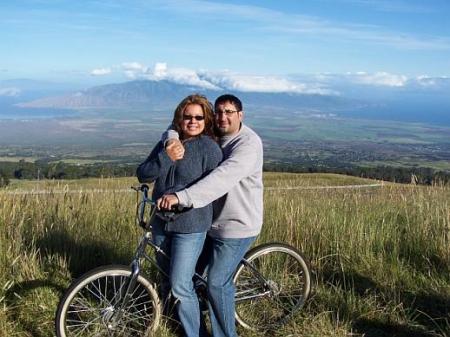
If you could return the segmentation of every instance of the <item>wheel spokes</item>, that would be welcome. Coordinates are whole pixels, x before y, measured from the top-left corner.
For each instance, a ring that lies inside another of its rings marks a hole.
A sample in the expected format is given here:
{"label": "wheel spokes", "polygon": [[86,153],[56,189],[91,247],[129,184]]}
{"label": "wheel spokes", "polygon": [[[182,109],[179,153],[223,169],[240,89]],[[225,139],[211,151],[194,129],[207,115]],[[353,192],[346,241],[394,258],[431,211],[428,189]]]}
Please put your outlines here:
{"label": "wheel spokes", "polygon": [[[154,311],[155,303],[147,288],[138,282],[129,295],[129,301],[122,308],[123,291],[128,285],[129,277],[121,275],[108,275],[98,278],[88,283],[77,292],[68,308],[65,323],[67,335],[75,337],[90,336],[113,336],[118,334],[121,336],[140,336],[145,334],[151,324],[154,317]],[[120,317],[119,321],[115,321],[115,317]]]}
{"label": "wheel spokes", "polygon": [[248,264],[243,265],[236,277],[236,309],[238,321],[245,327],[262,330],[271,329],[282,324],[297,310],[302,306],[309,291],[309,271],[305,270],[306,265],[298,254],[292,253],[288,248],[270,247],[264,251],[256,252],[254,256],[249,257]]}

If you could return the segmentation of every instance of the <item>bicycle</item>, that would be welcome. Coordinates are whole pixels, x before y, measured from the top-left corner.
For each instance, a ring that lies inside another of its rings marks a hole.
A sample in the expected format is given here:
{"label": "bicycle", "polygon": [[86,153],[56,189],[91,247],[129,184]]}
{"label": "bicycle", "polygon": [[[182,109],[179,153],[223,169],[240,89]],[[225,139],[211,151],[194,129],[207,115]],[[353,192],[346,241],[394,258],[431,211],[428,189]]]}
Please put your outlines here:
{"label": "bicycle", "polygon": [[[149,187],[144,184],[136,188],[140,200],[137,204],[137,224],[143,228],[144,232],[141,238],[130,266],[118,265],[101,266],[85,273],[71,284],[58,304],[55,320],[56,335],[60,337],[105,336],[150,336],[157,328],[161,319],[161,303],[153,282],[145,275],[141,274],[141,265],[146,260],[156,267],[162,275],[167,276],[154,259],[146,253],[148,247],[170,259],[168,255],[152,242],[151,221],[156,212],[155,204],[148,196]],[[288,321],[304,304],[310,293],[311,287],[311,277],[308,264],[300,252],[287,244],[279,243],[268,243],[257,246],[248,251],[238,266],[234,278],[236,289],[236,320],[245,329],[267,331],[276,329]],[[206,289],[207,280],[203,275],[195,274],[195,287]],[[199,290],[199,302],[206,303],[205,291]],[[147,205],[151,205],[148,212]]]}

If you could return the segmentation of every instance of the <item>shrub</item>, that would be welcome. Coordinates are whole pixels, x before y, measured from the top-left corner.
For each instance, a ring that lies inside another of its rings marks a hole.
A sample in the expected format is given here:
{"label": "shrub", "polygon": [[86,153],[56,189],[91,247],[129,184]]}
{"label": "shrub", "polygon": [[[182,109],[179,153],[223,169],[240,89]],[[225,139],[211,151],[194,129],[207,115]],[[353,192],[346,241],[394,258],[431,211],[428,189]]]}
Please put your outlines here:
{"label": "shrub", "polygon": [[9,185],[9,181],[10,183],[8,176],[2,171],[0,171],[0,188]]}

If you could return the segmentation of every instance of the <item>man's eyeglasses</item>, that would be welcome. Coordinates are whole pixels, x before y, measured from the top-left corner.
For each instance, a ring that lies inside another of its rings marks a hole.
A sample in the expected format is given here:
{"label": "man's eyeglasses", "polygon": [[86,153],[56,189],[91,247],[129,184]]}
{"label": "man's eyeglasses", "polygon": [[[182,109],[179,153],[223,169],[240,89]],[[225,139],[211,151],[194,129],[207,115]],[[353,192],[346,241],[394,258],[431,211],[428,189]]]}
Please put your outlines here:
{"label": "man's eyeglasses", "polygon": [[231,117],[234,113],[238,113],[240,111],[235,110],[231,110],[225,109],[227,110],[217,110],[214,112],[216,116],[217,115],[224,114],[228,117]]}
{"label": "man's eyeglasses", "polygon": [[197,121],[201,121],[205,119],[205,117],[203,116],[198,115],[196,116],[187,115],[183,115],[183,120],[189,120],[189,121],[193,119],[195,119]]}

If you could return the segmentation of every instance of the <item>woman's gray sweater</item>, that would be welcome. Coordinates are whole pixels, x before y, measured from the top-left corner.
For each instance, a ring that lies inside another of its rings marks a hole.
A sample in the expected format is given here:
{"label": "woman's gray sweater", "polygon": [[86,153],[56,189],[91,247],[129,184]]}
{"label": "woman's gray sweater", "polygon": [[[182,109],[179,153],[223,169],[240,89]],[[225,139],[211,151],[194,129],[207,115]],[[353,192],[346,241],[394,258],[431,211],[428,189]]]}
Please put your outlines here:
{"label": "woman's gray sweater", "polygon": [[[222,159],[222,152],[218,144],[209,137],[203,135],[188,140],[184,142],[185,152],[183,159],[176,161],[172,161],[168,156],[165,150],[162,141],[158,143],[147,158],[137,169],[137,176],[140,182],[154,182],[154,186],[151,199],[156,200],[164,194],[178,191],[188,187],[200,179],[204,177],[219,164]],[[211,227],[212,221],[213,209],[210,203],[200,208],[195,208],[181,214],[172,222],[166,222],[156,216],[151,226],[164,226],[165,230],[174,232],[185,233],[191,233],[207,231]]]}

